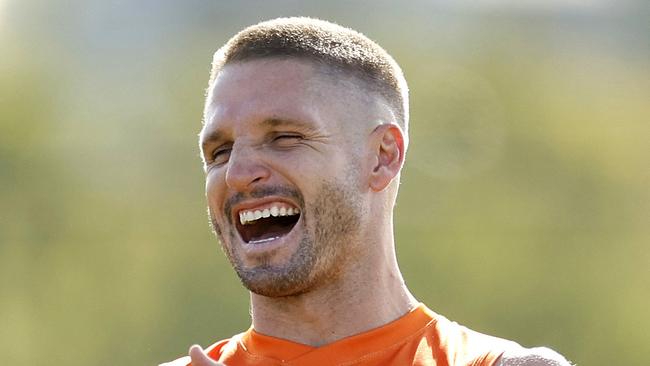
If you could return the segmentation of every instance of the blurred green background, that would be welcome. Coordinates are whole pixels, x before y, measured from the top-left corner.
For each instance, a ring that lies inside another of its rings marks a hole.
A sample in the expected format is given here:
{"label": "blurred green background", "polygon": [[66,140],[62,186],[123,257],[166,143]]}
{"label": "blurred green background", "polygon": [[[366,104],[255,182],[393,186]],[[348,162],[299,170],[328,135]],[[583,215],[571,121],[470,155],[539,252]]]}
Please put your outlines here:
{"label": "blurred green background", "polygon": [[307,15],[329,19],[362,31],[388,49],[402,65],[412,93],[411,144],[397,208],[396,233],[401,266],[411,290],[434,310],[480,331],[516,340],[525,345],[550,345],[580,365],[650,365],[650,36],[650,7],[646,1],[485,0],[481,1],[252,1],[230,2],[199,0],[178,1],[0,0],[0,358],[5,365],[153,365],[185,354],[190,343],[208,344],[249,327],[248,297],[233,274],[209,229],[203,194],[203,177],[196,141],[212,52],[243,26],[278,16]]}

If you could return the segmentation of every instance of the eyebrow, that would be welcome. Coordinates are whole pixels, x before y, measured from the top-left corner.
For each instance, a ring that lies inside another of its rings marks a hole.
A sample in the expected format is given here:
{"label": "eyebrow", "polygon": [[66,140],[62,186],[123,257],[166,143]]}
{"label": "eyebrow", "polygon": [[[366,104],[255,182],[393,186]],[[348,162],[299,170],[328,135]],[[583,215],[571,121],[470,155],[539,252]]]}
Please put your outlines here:
{"label": "eyebrow", "polygon": [[222,140],[224,140],[223,133],[218,130],[214,130],[204,135],[201,132],[200,136],[202,136],[200,140],[201,150],[205,150],[208,145],[215,144]]}
{"label": "eyebrow", "polygon": [[275,117],[273,118],[269,118],[264,120],[259,124],[262,126],[266,125],[270,127],[287,126],[301,128],[299,129],[313,130],[314,128],[308,124],[302,121],[284,118],[279,118]]}
{"label": "eyebrow", "polygon": [[[271,117],[264,120],[258,123],[258,126],[262,127],[266,126],[271,127],[280,127],[282,126],[299,128],[300,129],[309,131],[313,131],[314,127],[302,121],[292,119],[275,117]],[[201,140],[201,146],[204,150],[207,146],[207,145],[214,144],[226,139],[223,132],[218,129],[210,132],[205,135]]]}

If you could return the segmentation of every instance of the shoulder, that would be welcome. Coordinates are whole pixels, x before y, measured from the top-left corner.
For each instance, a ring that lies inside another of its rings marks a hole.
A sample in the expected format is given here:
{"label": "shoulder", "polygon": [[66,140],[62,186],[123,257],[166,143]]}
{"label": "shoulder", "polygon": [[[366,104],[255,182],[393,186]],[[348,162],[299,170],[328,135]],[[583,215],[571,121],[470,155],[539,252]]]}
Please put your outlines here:
{"label": "shoulder", "polygon": [[571,366],[571,363],[566,360],[563,356],[551,349],[546,347],[525,348],[521,347],[518,347],[513,349],[509,349],[503,353],[500,359],[495,364],[495,366]]}

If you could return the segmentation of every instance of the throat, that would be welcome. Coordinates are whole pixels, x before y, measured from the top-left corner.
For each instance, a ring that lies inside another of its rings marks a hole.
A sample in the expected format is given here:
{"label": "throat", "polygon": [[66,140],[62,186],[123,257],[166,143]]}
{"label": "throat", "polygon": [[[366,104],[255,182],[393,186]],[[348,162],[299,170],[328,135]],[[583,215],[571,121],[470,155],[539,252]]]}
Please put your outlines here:
{"label": "throat", "polygon": [[399,276],[393,276],[387,281],[380,281],[384,286],[373,286],[373,283],[367,283],[360,290],[358,281],[348,281],[343,279],[312,291],[293,296],[273,298],[252,293],[251,298],[253,325],[256,332],[316,347],[322,346],[348,337],[377,329],[406,315],[421,304],[411,294]]}

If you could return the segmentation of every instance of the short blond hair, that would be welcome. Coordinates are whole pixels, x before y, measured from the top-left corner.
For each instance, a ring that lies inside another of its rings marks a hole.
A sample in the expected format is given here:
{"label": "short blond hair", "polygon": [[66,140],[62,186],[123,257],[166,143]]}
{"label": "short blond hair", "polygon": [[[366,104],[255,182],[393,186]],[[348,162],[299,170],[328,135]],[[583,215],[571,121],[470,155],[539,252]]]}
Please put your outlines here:
{"label": "short blond hair", "polygon": [[304,17],[292,17],[290,18],[279,18],[259,23],[244,29],[234,36],[214,54],[209,84],[209,90],[223,66],[232,63],[270,57],[302,58],[321,64],[342,75],[357,78],[368,91],[376,93],[383,97],[398,119],[397,123],[406,131],[408,127],[409,110],[408,99],[408,87],[402,71],[396,61],[379,45],[357,31],[326,21]]}

